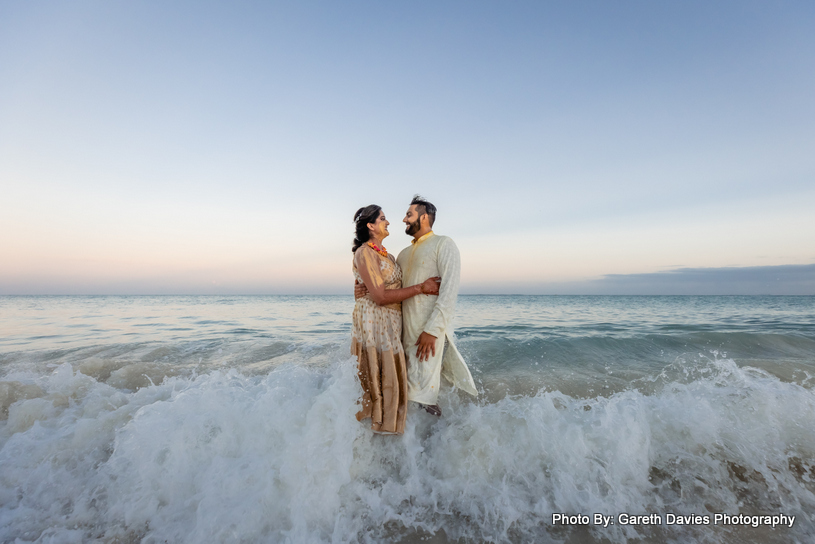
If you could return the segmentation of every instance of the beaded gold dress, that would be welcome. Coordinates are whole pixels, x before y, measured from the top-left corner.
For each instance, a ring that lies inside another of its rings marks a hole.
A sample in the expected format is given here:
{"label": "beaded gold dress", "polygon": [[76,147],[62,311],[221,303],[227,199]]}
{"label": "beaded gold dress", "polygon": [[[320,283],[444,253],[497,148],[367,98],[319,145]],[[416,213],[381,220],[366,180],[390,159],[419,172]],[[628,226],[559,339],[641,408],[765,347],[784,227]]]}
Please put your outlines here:
{"label": "beaded gold dress", "polygon": [[[372,418],[371,429],[376,432],[400,434],[404,432],[408,396],[406,363],[401,338],[402,325],[401,302],[380,307],[367,295],[356,300],[352,318],[352,330],[351,353],[358,358],[358,372],[363,391],[360,410],[356,416],[359,421]],[[353,266],[354,275],[358,282],[363,282],[359,270],[367,269],[372,282],[384,285],[385,289],[401,289],[402,272],[393,255],[382,256],[366,244],[355,251]]]}

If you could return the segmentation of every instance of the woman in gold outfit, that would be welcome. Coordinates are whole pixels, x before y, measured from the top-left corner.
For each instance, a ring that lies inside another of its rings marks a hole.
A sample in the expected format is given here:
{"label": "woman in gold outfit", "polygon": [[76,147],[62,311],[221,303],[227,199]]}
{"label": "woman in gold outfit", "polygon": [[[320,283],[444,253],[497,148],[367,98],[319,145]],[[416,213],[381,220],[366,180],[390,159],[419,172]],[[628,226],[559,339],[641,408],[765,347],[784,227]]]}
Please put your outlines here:
{"label": "woman in gold outfit", "polygon": [[439,278],[430,278],[423,283],[407,288],[401,288],[402,274],[394,256],[387,253],[381,241],[388,236],[388,222],[379,206],[371,205],[359,209],[354,216],[356,231],[353,247],[353,271],[357,282],[364,283],[368,291],[367,295],[357,299],[353,313],[351,351],[358,359],[358,372],[363,391],[360,410],[356,416],[359,421],[368,418],[372,419],[372,431],[385,434],[402,434],[404,430],[408,399],[406,361],[401,339],[402,322],[401,302],[415,295],[438,295]]}

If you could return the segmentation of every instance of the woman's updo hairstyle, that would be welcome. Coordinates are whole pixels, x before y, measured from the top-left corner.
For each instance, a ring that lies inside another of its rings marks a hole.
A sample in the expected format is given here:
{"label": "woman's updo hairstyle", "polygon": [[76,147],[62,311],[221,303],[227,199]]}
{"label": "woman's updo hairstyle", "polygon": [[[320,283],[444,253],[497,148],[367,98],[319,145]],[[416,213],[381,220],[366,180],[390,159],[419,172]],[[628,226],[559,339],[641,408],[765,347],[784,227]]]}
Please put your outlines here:
{"label": "woman's updo hairstyle", "polygon": [[352,253],[357,252],[355,251],[370,239],[370,233],[367,225],[370,223],[375,223],[380,214],[381,208],[380,206],[374,204],[361,208],[355,213],[354,218],[356,228],[354,241],[353,242]]}

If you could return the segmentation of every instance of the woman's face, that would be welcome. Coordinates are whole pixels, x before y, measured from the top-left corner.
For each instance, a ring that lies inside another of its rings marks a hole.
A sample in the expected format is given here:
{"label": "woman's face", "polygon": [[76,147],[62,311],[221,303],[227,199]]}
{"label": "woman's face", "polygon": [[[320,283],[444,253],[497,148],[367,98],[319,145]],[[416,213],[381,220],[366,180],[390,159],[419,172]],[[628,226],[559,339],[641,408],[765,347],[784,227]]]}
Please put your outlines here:
{"label": "woman's face", "polygon": [[368,226],[372,237],[377,238],[381,240],[389,235],[388,228],[389,222],[386,220],[384,212],[380,210],[379,216],[374,223],[369,223]]}

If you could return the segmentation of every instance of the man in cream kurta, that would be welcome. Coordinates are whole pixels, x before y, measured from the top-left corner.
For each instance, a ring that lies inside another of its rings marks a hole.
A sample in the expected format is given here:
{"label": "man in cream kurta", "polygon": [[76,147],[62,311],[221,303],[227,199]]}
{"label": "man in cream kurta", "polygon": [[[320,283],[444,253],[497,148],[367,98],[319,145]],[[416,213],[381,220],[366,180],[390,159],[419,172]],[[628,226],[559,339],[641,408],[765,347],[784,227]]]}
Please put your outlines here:
{"label": "man in cream kurta", "polygon": [[[437,405],[441,374],[455,386],[476,397],[477,392],[471,373],[454,343],[452,323],[460,279],[460,252],[451,238],[434,234],[430,228],[435,218],[435,207],[428,203],[433,213],[431,217],[424,213],[424,206],[412,204],[404,221],[408,226],[406,232],[415,236],[410,246],[401,251],[397,259],[403,273],[402,286],[408,287],[422,282],[431,277],[440,276],[439,296],[419,295],[405,300],[402,304],[403,325],[402,336],[408,363],[408,388],[410,400],[429,406]],[[432,346],[422,353],[422,344]]]}

